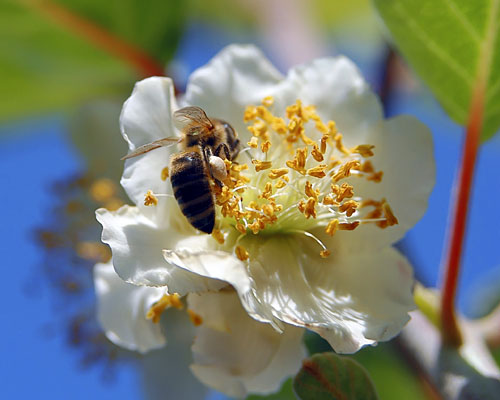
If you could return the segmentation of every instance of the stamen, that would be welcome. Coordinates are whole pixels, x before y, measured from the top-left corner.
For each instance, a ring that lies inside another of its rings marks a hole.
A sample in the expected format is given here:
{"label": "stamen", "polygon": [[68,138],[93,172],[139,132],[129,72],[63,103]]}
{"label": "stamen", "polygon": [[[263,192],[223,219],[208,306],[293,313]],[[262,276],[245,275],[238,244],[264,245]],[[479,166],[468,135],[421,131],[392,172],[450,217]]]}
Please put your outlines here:
{"label": "stamen", "polygon": [[161,178],[164,182],[165,181],[168,179],[169,175],[169,169],[168,167],[164,167],[161,172]]}
{"label": "stamen", "polygon": [[262,161],[254,159],[253,161],[252,159],[252,163],[253,165],[254,163],[256,172],[271,168],[272,164],[271,161]]}
{"label": "stamen", "polygon": [[145,196],[144,203],[145,206],[149,206],[154,205],[155,207],[158,203],[158,200],[154,193],[150,190],[149,189]]}
{"label": "stamen", "polygon": [[248,143],[247,141],[247,145],[251,147],[252,148],[257,148],[258,146],[258,138],[256,136],[252,136],[252,137]]}
{"label": "stamen", "polygon": [[319,239],[314,235],[309,232],[301,230],[291,230],[290,233],[295,233],[302,234],[312,239],[318,243],[322,249],[320,253],[321,257],[324,258],[328,257],[331,253],[326,247],[320,239]]}
{"label": "stamen", "polygon": [[201,316],[193,311],[192,309],[187,309],[187,312],[189,316],[191,323],[195,326],[200,326],[203,322],[203,320]]}
{"label": "stamen", "polygon": [[279,169],[272,169],[268,175],[270,179],[276,179],[281,177],[287,174],[290,171],[286,168],[281,168]]}
{"label": "stamen", "polygon": [[212,237],[220,244],[224,244],[225,240],[224,236],[220,230],[218,229],[213,229],[212,233]]}
{"label": "stamen", "polygon": [[375,147],[374,145],[362,144],[364,145],[359,145],[351,149],[351,153],[354,153],[359,154],[363,157],[370,157],[374,155],[373,151],[372,151]]}
{"label": "stamen", "polygon": [[164,294],[157,302],[153,304],[146,314],[146,318],[156,324],[159,322],[162,314],[166,309],[170,307],[174,307],[178,309],[182,309],[183,305],[180,299],[180,297],[177,293],[170,295]]}
{"label": "stamen", "polygon": [[235,249],[235,253],[239,260],[240,259],[241,261],[245,261],[249,258],[249,254],[245,248],[241,246],[237,246]]}

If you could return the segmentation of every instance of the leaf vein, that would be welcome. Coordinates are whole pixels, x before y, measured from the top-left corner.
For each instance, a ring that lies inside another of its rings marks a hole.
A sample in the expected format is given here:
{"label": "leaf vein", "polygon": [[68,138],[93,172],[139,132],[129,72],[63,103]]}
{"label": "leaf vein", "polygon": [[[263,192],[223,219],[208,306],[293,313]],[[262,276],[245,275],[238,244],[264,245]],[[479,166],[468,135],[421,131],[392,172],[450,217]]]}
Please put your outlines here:
{"label": "leaf vein", "polygon": [[470,88],[472,85],[472,77],[452,58],[428,35],[425,32],[411,16],[411,15],[406,12],[401,3],[395,3],[394,10],[406,21],[407,25],[423,45],[425,47],[446,65],[448,66],[450,70],[463,79]]}
{"label": "leaf vein", "polygon": [[456,18],[461,24],[468,32],[477,43],[481,42],[482,38],[471,23],[465,16],[458,8],[456,4],[453,0],[443,0],[446,4],[451,12],[455,15]]}

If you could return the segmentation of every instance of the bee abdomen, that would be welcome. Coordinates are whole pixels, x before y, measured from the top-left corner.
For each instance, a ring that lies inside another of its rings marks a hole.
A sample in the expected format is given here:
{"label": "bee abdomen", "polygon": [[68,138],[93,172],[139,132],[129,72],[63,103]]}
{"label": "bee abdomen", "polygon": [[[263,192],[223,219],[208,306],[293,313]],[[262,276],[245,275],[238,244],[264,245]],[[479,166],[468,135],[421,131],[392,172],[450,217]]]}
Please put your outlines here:
{"label": "bee abdomen", "polygon": [[171,161],[171,179],[174,195],[179,205],[182,212],[193,226],[203,232],[208,233],[212,233],[215,222],[215,211],[214,202],[206,169],[200,154],[196,152],[186,152],[174,156]]}

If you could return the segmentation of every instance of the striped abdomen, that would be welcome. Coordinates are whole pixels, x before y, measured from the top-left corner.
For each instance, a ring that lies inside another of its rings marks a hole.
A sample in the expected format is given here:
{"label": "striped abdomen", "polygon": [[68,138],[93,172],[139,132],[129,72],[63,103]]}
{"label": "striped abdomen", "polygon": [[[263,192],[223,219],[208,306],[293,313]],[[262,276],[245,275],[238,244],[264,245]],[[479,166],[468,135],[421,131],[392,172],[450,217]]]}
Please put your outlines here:
{"label": "striped abdomen", "polygon": [[193,226],[203,232],[208,233],[212,233],[215,222],[215,212],[214,203],[206,168],[201,155],[196,152],[186,152],[174,155],[171,157],[171,179],[173,192],[182,212]]}

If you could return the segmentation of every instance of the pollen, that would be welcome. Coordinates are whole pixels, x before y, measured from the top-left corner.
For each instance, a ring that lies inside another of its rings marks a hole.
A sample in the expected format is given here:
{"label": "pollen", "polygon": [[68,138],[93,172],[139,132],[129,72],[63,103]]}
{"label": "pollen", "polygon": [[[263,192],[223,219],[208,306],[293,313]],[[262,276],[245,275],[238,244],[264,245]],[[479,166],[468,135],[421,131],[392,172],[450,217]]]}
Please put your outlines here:
{"label": "pollen", "polygon": [[162,314],[167,308],[173,307],[178,309],[182,309],[183,305],[179,295],[176,293],[171,295],[165,294],[155,303],[151,306],[146,315],[146,318],[156,324],[159,322]]}
{"label": "pollen", "polygon": [[212,237],[220,244],[224,244],[225,240],[223,233],[218,229],[213,229],[212,233]]}
{"label": "pollen", "polygon": [[[331,253],[322,242],[310,232],[319,226],[331,237],[339,230],[352,231],[369,222],[382,229],[397,224],[397,219],[385,199],[368,199],[361,197],[357,187],[361,180],[367,185],[375,185],[382,179],[383,171],[378,171],[374,162],[366,159],[376,154],[375,146],[368,143],[353,145],[351,140],[347,141],[349,148],[344,144],[344,137],[337,128],[335,121],[321,119],[313,105],[304,104],[299,100],[287,107],[283,115],[273,115],[274,97],[265,97],[260,104],[247,106],[243,118],[252,136],[245,151],[250,156],[253,169],[239,158],[238,163],[225,160],[227,176],[222,182],[224,186],[212,185],[218,212],[222,217],[212,235],[222,244],[224,238],[231,238],[236,256],[243,261],[248,260],[248,252],[241,246],[237,245],[238,239],[251,232],[255,235],[277,232],[284,234],[302,234],[316,241],[321,247],[320,257],[328,257]],[[235,242],[230,230],[238,235]]]}
{"label": "pollen", "polygon": [[359,145],[355,147],[351,150],[351,153],[353,153],[359,154],[363,157],[370,157],[374,155],[373,151],[372,150],[376,147],[373,145],[369,145],[365,144],[363,145]]}
{"label": "pollen", "polygon": [[323,258],[326,258],[330,256],[331,254],[332,253],[328,250],[323,250],[320,252],[320,256]]}
{"label": "pollen", "polygon": [[151,190],[148,190],[148,191],[145,196],[144,203],[145,206],[149,206],[154,205],[155,207],[158,203],[158,199]]}
{"label": "pollen", "polygon": [[288,174],[289,170],[288,168],[281,168],[279,169],[272,169],[268,175],[270,179],[277,179],[287,174]]}
{"label": "pollen", "polygon": [[235,253],[239,260],[240,259],[241,261],[245,261],[249,258],[249,254],[245,248],[241,246],[237,246],[235,249]]}
{"label": "pollen", "polygon": [[195,326],[200,326],[203,322],[203,321],[202,317],[191,309],[187,309],[187,312],[189,316],[191,323]]}
{"label": "pollen", "polygon": [[169,175],[169,169],[168,167],[164,167],[161,172],[161,177],[162,181],[166,181],[168,179]]}
{"label": "pollen", "polygon": [[254,159],[253,161],[252,159],[252,164],[254,164],[256,172],[271,168],[272,164],[272,162],[270,161],[262,161]]}
{"label": "pollen", "polygon": [[257,148],[258,146],[258,138],[256,136],[252,136],[252,137],[248,143],[247,141],[247,145],[251,147],[252,148]]}

